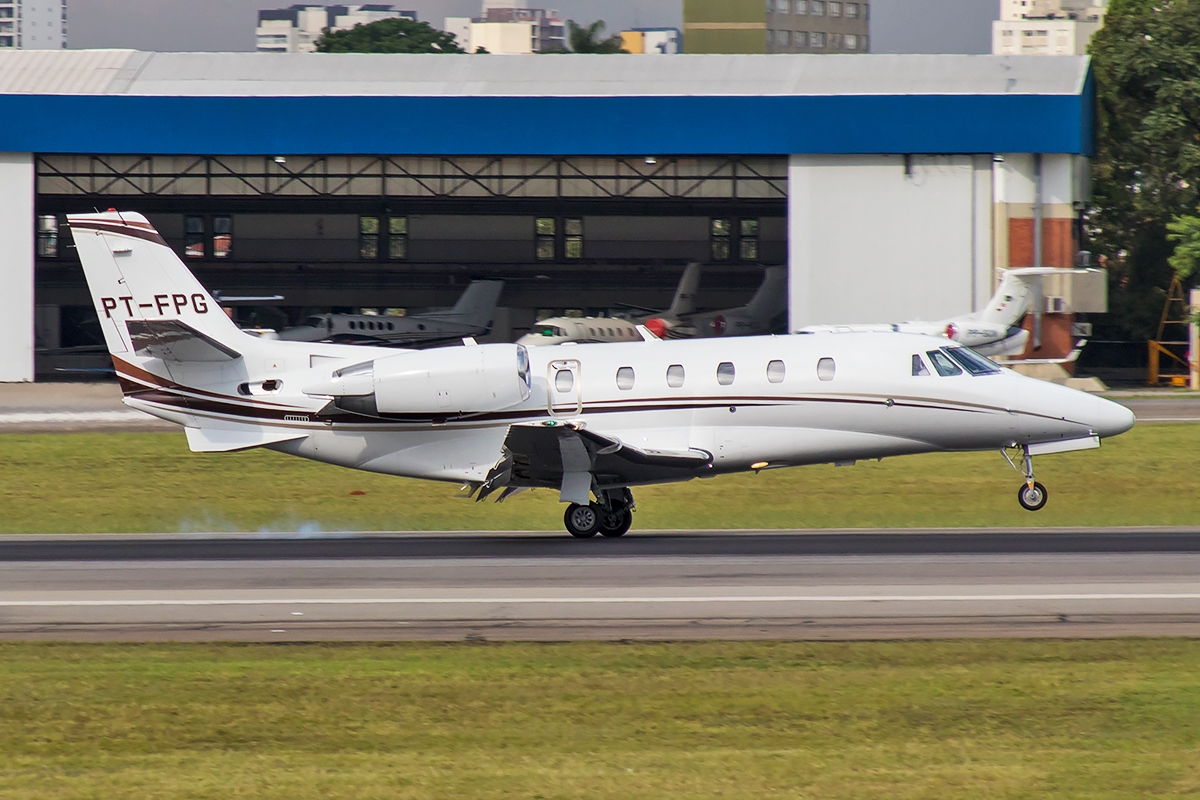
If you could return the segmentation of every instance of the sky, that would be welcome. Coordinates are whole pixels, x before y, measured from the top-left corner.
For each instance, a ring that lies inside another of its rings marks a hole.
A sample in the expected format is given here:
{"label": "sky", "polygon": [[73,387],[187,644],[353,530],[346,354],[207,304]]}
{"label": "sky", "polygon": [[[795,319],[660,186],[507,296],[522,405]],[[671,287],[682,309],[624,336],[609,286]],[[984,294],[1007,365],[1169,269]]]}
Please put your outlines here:
{"label": "sky", "polygon": [[[68,4],[68,43],[71,48],[129,48],[152,51],[253,51],[257,9],[288,7],[292,0],[72,0]],[[990,53],[990,21],[998,18],[999,0],[872,0],[870,29],[872,53]],[[603,18],[611,31],[637,27],[682,27],[682,0],[551,0],[545,3],[529,0],[526,6],[554,6],[565,17],[584,23]],[[444,16],[477,16],[481,7],[479,0],[404,0],[392,4],[399,8],[417,10],[419,18],[440,28]],[[312,0],[331,5],[335,0]]]}

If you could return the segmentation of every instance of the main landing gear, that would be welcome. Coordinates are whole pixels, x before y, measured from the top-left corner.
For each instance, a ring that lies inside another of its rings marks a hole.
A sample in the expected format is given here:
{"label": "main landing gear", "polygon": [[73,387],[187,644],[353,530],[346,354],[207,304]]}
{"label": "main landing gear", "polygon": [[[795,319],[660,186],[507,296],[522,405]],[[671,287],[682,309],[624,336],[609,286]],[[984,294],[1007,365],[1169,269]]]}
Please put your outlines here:
{"label": "main landing gear", "polygon": [[585,505],[573,503],[568,506],[564,516],[564,523],[568,533],[577,538],[590,538],[599,533],[603,536],[613,538],[623,536],[631,527],[634,502],[631,492],[626,488],[603,490],[598,495],[598,500]]}
{"label": "main landing gear", "polygon": [[1046,505],[1048,498],[1048,492],[1044,485],[1034,479],[1032,460],[1027,444],[1019,448],[1022,460],[1022,466],[1018,467],[1008,452],[1007,448],[1001,450],[1002,454],[1014,470],[1022,473],[1025,478],[1025,483],[1018,491],[1018,502],[1025,509],[1031,511],[1038,511]]}

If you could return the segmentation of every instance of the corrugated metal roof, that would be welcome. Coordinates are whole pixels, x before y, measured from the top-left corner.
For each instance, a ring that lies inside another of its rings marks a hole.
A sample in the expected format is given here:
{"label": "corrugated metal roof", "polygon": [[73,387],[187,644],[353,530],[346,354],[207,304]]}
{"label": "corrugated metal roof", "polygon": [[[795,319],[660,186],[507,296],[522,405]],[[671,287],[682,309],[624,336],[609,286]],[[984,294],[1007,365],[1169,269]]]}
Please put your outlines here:
{"label": "corrugated metal roof", "polygon": [[967,55],[682,55],[647,57],[576,55],[493,56],[345,54],[173,53],[139,53],[132,51],[17,51],[0,53],[0,94],[79,94],[88,93],[191,97],[418,96],[430,97],[813,96],[896,95],[1079,95],[1088,73],[1088,57],[971,56]]}
{"label": "corrugated metal roof", "polygon": [[38,50],[14,50],[0,52],[0,93],[27,94],[97,94],[109,92],[116,79],[121,76],[130,60],[142,63],[148,55],[131,50],[90,50],[70,51]]}

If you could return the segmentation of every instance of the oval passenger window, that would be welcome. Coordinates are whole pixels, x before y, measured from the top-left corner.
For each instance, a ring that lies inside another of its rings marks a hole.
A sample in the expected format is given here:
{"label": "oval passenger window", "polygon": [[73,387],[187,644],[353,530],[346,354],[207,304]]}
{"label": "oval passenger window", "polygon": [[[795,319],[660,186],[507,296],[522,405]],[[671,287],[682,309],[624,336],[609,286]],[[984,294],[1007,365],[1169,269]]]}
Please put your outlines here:
{"label": "oval passenger window", "polygon": [[734,382],[735,374],[735,366],[730,362],[721,362],[717,368],[717,380],[720,385],[726,386],[730,385]]}
{"label": "oval passenger window", "polygon": [[569,370],[557,370],[555,377],[555,387],[557,391],[563,393],[568,392],[573,388],[574,380],[573,373]]}
{"label": "oval passenger window", "polygon": [[685,374],[683,365],[672,365],[667,368],[666,377],[668,386],[672,388],[678,388],[683,386]]}
{"label": "oval passenger window", "polygon": [[817,376],[822,381],[830,381],[834,379],[836,367],[834,359],[826,357],[819,359],[817,366]]}
{"label": "oval passenger window", "polygon": [[767,378],[770,383],[782,383],[785,377],[785,365],[783,361],[779,360],[771,360],[767,366]]}
{"label": "oval passenger window", "polygon": [[630,390],[634,387],[635,373],[632,367],[627,366],[619,368],[616,374],[616,383],[619,390]]}

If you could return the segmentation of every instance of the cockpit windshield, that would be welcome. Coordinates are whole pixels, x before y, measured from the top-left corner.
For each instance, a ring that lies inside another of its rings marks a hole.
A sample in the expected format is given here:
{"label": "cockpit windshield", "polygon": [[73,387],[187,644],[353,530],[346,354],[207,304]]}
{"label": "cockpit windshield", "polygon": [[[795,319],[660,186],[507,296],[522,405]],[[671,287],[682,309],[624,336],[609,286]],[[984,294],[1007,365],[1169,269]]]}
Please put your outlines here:
{"label": "cockpit windshield", "polygon": [[538,326],[538,331],[541,335],[549,337],[554,336],[562,337],[567,335],[567,333],[563,328],[550,325]]}
{"label": "cockpit windshield", "polygon": [[1002,368],[994,362],[965,347],[947,347],[942,349],[952,358],[960,364],[972,375],[999,374]]}
{"label": "cockpit windshield", "polygon": [[302,324],[304,326],[320,328],[320,327],[324,327],[325,321],[323,317],[317,316],[311,316],[305,320]]}

